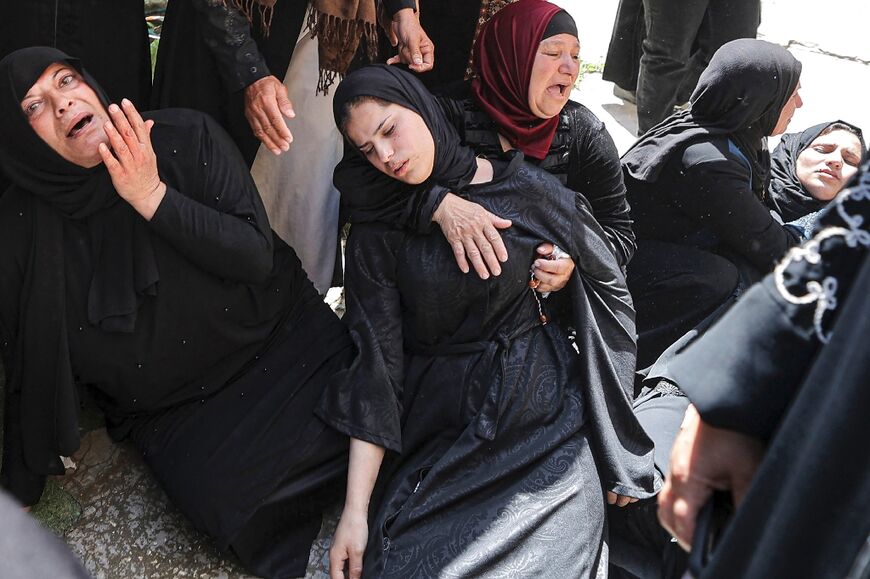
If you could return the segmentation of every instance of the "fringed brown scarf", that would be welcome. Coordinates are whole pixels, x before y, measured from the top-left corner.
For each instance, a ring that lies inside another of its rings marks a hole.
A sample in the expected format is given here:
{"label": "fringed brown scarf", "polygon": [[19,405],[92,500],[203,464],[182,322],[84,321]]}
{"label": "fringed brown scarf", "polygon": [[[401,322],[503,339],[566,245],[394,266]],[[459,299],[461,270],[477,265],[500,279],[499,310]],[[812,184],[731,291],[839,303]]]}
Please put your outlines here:
{"label": "fringed brown scarf", "polygon": [[[377,39],[376,4],[375,0],[311,0],[312,7],[309,13],[307,26],[312,38],[318,38],[320,71],[317,92],[326,92],[335,81],[336,77],[345,74],[357,51],[361,40],[365,43],[366,54],[369,61],[374,61],[377,55]],[[274,7],[277,0],[225,0],[230,2],[251,20],[255,9],[259,12],[261,26],[264,34],[268,35]]]}

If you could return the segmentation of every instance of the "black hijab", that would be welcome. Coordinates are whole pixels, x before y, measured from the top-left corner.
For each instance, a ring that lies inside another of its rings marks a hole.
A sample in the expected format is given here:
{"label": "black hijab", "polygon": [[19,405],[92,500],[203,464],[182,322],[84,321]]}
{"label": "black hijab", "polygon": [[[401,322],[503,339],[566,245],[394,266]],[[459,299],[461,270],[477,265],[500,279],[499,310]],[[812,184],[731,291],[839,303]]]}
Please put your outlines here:
{"label": "black hijab", "polygon": [[[357,97],[370,96],[405,107],[420,115],[431,132],[435,146],[435,156],[432,176],[425,182],[412,189],[427,188],[434,183],[453,190],[459,190],[470,182],[476,170],[475,154],[471,149],[461,145],[459,136],[452,124],[448,121],[440,105],[417,77],[397,66],[377,64],[363,67],[347,75],[337,87],[333,102],[333,109],[336,125],[341,128],[346,120],[348,103]],[[410,193],[409,186],[404,185],[395,194],[384,196],[382,189],[356,186],[374,180],[393,181],[390,177],[381,173],[360,155],[355,158],[342,160],[334,172],[334,182],[342,197],[342,204],[360,219],[392,220],[405,211]]]}
{"label": "black hijab", "polygon": [[861,130],[857,127],[840,120],[815,125],[799,133],[791,133],[783,135],[771,158],[771,180],[769,188],[768,206],[779,214],[785,222],[793,221],[823,208],[829,202],[816,199],[806,191],[796,175],[797,158],[822,132],[835,123],[850,127],[856,132],[862,148],[862,155],[867,152]]}
{"label": "black hijab", "polygon": [[43,474],[63,473],[58,454],[71,454],[78,446],[76,395],[72,377],[66,323],[64,232],[67,222],[79,222],[88,228],[93,271],[87,306],[89,322],[105,331],[130,332],[135,328],[137,308],[144,295],[156,295],[159,274],[144,220],[118,196],[103,165],[86,169],[65,160],[33,131],[19,103],[49,65],[62,61],[79,71],[87,83],[107,106],[106,95],[75,59],[54,48],[36,47],[17,50],[0,61],[0,164],[16,189],[27,194],[31,228],[26,269],[20,298],[14,374],[9,385],[20,393],[25,462],[32,471]]}
{"label": "black hijab", "polygon": [[693,142],[706,136],[727,135],[740,149],[752,165],[753,190],[759,198],[763,198],[770,170],[770,158],[764,140],[774,129],[781,111],[797,87],[800,78],[801,64],[785,49],[769,42],[753,39],[739,39],[727,43],[717,50],[701,77],[690,99],[691,106],[688,110],[676,113],[655,126],[635,143],[622,158],[624,168],[637,180],[655,182],[673,154]]}

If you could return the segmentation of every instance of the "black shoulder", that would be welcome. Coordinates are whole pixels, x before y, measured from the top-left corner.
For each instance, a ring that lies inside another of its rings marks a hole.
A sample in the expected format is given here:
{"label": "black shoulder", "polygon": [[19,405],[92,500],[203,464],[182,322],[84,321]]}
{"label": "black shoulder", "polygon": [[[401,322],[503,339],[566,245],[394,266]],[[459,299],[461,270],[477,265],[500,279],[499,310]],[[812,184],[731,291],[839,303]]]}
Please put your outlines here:
{"label": "black shoulder", "polygon": [[586,127],[597,130],[603,128],[604,124],[592,111],[580,103],[570,100],[568,100],[562,110],[560,122],[570,122],[572,127],[579,128]]}
{"label": "black shoulder", "polygon": [[700,164],[720,162],[736,162],[745,165],[741,160],[738,153],[735,152],[736,148],[726,136],[718,135],[696,140],[684,148],[681,157],[682,166],[687,169]]}

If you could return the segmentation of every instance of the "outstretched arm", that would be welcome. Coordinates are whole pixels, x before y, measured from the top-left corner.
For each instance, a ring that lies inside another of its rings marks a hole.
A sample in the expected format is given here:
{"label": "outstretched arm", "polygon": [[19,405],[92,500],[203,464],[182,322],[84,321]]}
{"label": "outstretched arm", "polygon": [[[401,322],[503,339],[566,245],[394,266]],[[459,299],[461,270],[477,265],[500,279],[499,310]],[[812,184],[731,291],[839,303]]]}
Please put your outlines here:
{"label": "outstretched arm", "polygon": [[360,579],[363,567],[363,556],[368,538],[368,509],[371,496],[384,455],[384,448],[352,437],[350,444],[350,452],[348,481],[345,505],[333,539],[329,554],[331,579],[345,579],[344,569],[346,564],[349,571],[348,579]]}
{"label": "outstretched arm", "polygon": [[245,115],[255,136],[276,155],[288,150],[293,138],[283,117],[293,118],[295,114],[286,89],[280,79],[272,75],[252,36],[250,23],[244,14],[227,2],[208,0],[190,0],[200,17],[201,28],[205,41],[216,61],[223,84],[230,93],[244,89],[245,101]]}

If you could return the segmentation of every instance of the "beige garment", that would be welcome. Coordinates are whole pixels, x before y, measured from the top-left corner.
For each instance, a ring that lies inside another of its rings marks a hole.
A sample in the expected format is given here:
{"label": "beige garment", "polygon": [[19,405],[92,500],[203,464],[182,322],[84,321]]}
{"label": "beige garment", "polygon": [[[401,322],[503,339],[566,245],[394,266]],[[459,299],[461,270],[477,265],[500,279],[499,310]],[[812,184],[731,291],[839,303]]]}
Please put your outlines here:
{"label": "beige garment", "polygon": [[331,284],[335,262],[338,225],[339,194],[332,184],[333,169],[343,155],[342,138],[333,121],[332,102],[335,86],[324,93],[316,94],[319,76],[318,41],[309,37],[304,24],[283,81],[297,116],[287,121],[294,138],[289,151],[276,156],[261,144],[251,171],[266,209],[272,227],[281,238],[294,248],[308,276],[320,293],[325,294]]}

